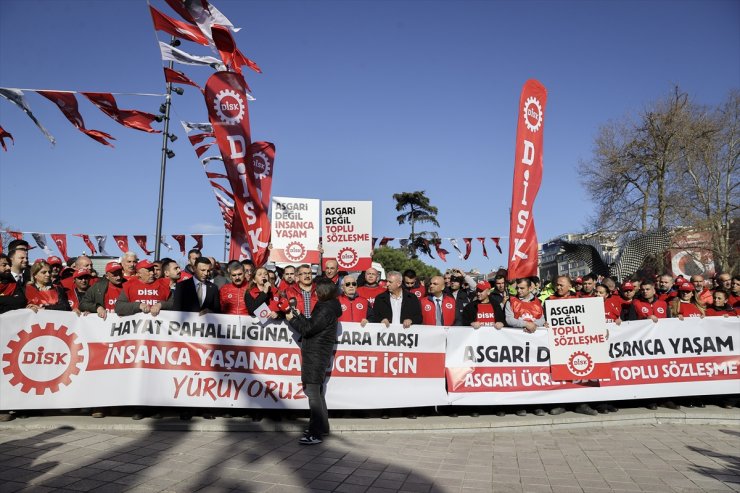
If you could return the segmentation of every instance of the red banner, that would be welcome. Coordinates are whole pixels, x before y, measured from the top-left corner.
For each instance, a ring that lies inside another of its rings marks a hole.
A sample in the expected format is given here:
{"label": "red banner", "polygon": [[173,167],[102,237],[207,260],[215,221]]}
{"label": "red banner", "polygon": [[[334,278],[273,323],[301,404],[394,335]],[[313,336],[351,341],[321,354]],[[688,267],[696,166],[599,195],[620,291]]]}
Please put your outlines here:
{"label": "red banner", "polygon": [[8,151],[4,140],[5,138],[9,138],[13,143],[14,145],[14,140],[13,136],[1,127],[0,128],[0,144],[1,144],[4,151]]}
{"label": "red banner", "polygon": [[161,133],[161,131],[153,129],[150,125],[157,119],[156,115],[146,112],[138,110],[133,110],[119,109],[116,101],[113,95],[109,93],[99,93],[83,92],[82,94],[104,113],[111,118],[120,124],[126,127],[150,133]]}
{"label": "red banner", "polygon": [[76,234],[73,236],[77,236],[81,238],[85,244],[90,250],[91,254],[96,255],[97,251],[94,245],[90,239],[89,235],[83,234]]}
{"label": "red banner", "polygon": [[165,80],[169,83],[182,84],[190,85],[198,88],[202,92],[204,91],[197,83],[193,81],[189,78],[183,73],[167,67],[164,67]]}
{"label": "red banner", "polygon": [[69,258],[67,254],[67,245],[66,234],[50,234],[51,237],[55,243],[66,263]]}
{"label": "red banner", "polygon": [[537,274],[538,260],[538,245],[533,216],[533,205],[540,186],[542,177],[543,119],[547,95],[545,87],[538,80],[530,79],[525,83],[520,98],[517,129],[510,226],[508,273],[509,279],[532,276]]}
{"label": "red banner", "polygon": [[129,248],[127,236],[125,235],[114,235],[113,237],[116,243],[119,248],[124,254],[128,252],[129,252]]}
{"label": "red banner", "polygon": [[271,230],[266,208],[264,208],[258,192],[255,169],[250,146],[251,142],[245,80],[240,74],[228,72],[218,72],[208,79],[205,89],[205,98],[209,116],[235,199],[235,219],[232,225],[230,259],[252,258],[257,266],[263,265],[267,257]]}
{"label": "red banner", "polygon": [[83,118],[79,112],[77,99],[74,94],[56,91],[46,91],[38,90],[37,93],[55,103],[69,121],[82,132],[102,144],[112,147],[114,146],[107,139],[114,140],[116,139],[108,134],[98,130],[86,129]]}
{"label": "red banner", "polygon": [[144,251],[146,255],[150,255],[154,252],[147,248],[146,241],[146,235],[134,235],[134,238],[138,246]]}

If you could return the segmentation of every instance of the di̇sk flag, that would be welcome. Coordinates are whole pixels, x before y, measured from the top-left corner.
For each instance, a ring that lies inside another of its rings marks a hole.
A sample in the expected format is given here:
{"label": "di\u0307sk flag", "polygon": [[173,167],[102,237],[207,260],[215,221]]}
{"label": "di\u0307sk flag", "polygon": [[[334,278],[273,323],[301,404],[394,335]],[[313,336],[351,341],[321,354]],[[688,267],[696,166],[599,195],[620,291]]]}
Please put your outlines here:
{"label": "di\u0307sk flag", "polygon": [[104,113],[117,122],[126,127],[150,133],[161,133],[161,131],[153,129],[150,125],[158,118],[153,114],[137,110],[133,110],[119,109],[115,99],[111,93],[99,93],[83,92],[82,94]]}
{"label": "di\u0307sk flag", "polygon": [[538,247],[533,215],[533,206],[542,178],[543,121],[547,95],[545,87],[537,80],[531,79],[525,83],[520,98],[518,110],[514,174],[510,223],[509,246],[508,275],[510,279],[532,276],[537,274],[538,260]]}
{"label": "di\u0307sk flag", "polygon": [[37,91],[37,93],[48,99],[57,105],[67,119],[79,130],[100,143],[111,147],[115,147],[106,139],[115,140],[115,138],[104,132],[97,130],[85,128],[84,121],[78,109],[78,103],[74,94],[66,92],[43,90]]}

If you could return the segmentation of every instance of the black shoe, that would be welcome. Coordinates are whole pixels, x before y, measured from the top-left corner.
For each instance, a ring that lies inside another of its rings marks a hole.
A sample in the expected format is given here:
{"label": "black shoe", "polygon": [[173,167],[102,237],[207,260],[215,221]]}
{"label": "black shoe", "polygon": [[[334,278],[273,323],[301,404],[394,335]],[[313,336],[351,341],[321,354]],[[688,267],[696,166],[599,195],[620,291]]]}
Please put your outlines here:
{"label": "black shoe", "polygon": [[411,419],[413,420],[417,419],[417,415],[415,414],[409,414],[405,417],[407,417],[407,419]]}
{"label": "black shoe", "polygon": [[666,401],[661,405],[664,407],[668,409],[675,410],[680,410],[680,406],[672,401]]}
{"label": "black shoe", "polygon": [[603,414],[607,414],[610,412],[609,411],[606,405],[602,403],[595,406],[595,410],[596,409],[598,413]]}
{"label": "black shoe", "polygon": [[202,416],[205,419],[211,420],[215,419],[215,415],[211,413],[203,413]]}
{"label": "black shoe", "polygon": [[647,409],[653,411],[657,410],[657,404],[653,402],[649,403],[646,406]]}
{"label": "black shoe", "polygon": [[391,417],[387,414],[383,414],[382,416],[381,414],[381,419],[382,419],[386,420],[390,418]]}
{"label": "black shoe", "polygon": [[163,418],[163,415],[160,413],[156,413],[152,415],[149,417],[152,419],[158,420]]}
{"label": "black shoe", "polygon": [[134,413],[131,417],[132,420],[142,420],[144,417],[145,416],[141,413]]}
{"label": "black shoe", "polygon": [[449,417],[457,418],[459,416],[458,413],[457,413],[454,412],[449,414]]}
{"label": "black shoe", "polygon": [[192,418],[192,414],[188,413],[181,413],[180,416],[180,420],[185,421],[190,421]]}
{"label": "black shoe", "polygon": [[608,412],[615,412],[619,411],[619,408],[611,404],[607,403],[605,405]]}
{"label": "black shoe", "polygon": [[564,413],[565,412],[566,412],[565,408],[561,407],[555,407],[549,410],[549,412],[550,415],[559,415]]}
{"label": "black shoe", "polygon": [[473,412],[469,415],[472,417],[478,417],[481,415],[477,412]]}
{"label": "black shoe", "polygon": [[534,415],[537,416],[545,416],[546,414],[546,413],[543,409],[539,408],[536,408],[534,412]]}
{"label": "black shoe", "polygon": [[4,422],[11,421],[15,419],[15,417],[13,414],[7,413],[0,413],[0,422]]}
{"label": "black shoe", "polygon": [[[498,417],[503,417],[507,414],[503,411],[499,410],[500,411],[496,411],[495,414]],[[526,415],[526,412],[525,413]]]}
{"label": "black shoe", "polygon": [[575,412],[578,413],[587,415],[591,416],[595,416],[599,413],[589,405],[584,403],[579,405],[575,408]]}
{"label": "black shoe", "polygon": [[515,411],[515,415],[521,417],[526,416],[527,412],[525,409],[519,409]]}
{"label": "black shoe", "polygon": [[322,439],[318,437],[309,435],[306,435],[299,440],[299,443],[303,445],[313,445],[322,443]]}

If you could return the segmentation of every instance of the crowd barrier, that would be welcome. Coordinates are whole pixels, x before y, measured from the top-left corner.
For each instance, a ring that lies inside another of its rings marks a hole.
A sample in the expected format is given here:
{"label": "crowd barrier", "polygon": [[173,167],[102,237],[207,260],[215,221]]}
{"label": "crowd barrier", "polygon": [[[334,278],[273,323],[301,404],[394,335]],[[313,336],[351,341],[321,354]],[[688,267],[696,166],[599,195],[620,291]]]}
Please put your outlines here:
{"label": "crowd barrier", "polygon": [[[629,322],[610,326],[611,379],[557,382],[550,378],[548,333],[543,328],[530,335],[519,329],[417,326],[405,330],[400,326],[340,324],[333,362],[328,370],[327,403],[330,409],[368,409],[449,405],[492,405],[597,402],[626,399],[740,393],[740,318],[715,318]],[[134,405],[238,408],[307,409],[307,402],[300,383],[301,358],[297,335],[284,323],[260,324],[256,318],[225,315],[204,315],[177,312],[119,317],[112,313],[105,321],[93,314],[79,317],[70,312],[17,310],[0,316],[0,409],[50,409]]]}

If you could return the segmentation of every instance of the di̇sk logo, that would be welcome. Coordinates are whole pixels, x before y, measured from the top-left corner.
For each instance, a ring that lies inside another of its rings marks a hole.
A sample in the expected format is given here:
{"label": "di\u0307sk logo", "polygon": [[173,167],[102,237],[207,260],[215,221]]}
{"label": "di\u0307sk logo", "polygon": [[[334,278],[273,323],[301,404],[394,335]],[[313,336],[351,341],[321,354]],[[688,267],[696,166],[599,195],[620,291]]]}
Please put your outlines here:
{"label": "di\u0307sk logo", "polygon": [[299,241],[295,241],[290,243],[285,247],[284,252],[288,260],[297,262],[303,259],[306,255],[306,249]]}
{"label": "di\u0307sk logo", "polygon": [[424,310],[428,312],[431,311],[432,308],[431,305],[425,305],[424,308]]}
{"label": "di\u0307sk logo", "polygon": [[543,117],[541,104],[537,98],[533,97],[529,97],[525,102],[523,110],[524,121],[527,128],[532,132],[536,132],[541,128]]}
{"label": "di\u0307sk logo", "polygon": [[454,306],[450,303],[448,301],[445,305],[445,308],[450,309],[454,308],[452,307]]}
{"label": "di\u0307sk logo", "polygon": [[68,328],[62,324],[57,330],[53,323],[47,323],[43,328],[38,324],[32,325],[30,332],[24,330],[18,334],[18,339],[9,341],[6,352],[2,355],[3,367],[3,373],[11,377],[9,383],[13,386],[20,385],[22,393],[30,393],[33,389],[36,395],[44,395],[47,389],[54,393],[60,391],[60,385],[70,385],[72,376],[80,373],[80,365],[85,361],[82,354],[83,346],[77,342],[77,336],[73,333],[67,333]]}
{"label": "di\u0307sk logo", "polygon": [[235,125],[239,124],[243,118],[245,113],[244,103],[240,95],[234,91],[229,89],[225,89],[216,94],[213,107],[221,121],[228,124]]}
{"label": "di\u0307sk logo", "polygon": [[581,351],[575,351],[569,358],[567,365],[568,370],[572,373],[578,376],[584,376],[592,372],[594,366],[593,361],[589,354]]}
{"label": "di\u0307sk logo", "polygon": [[353,267],[357,264],[358,260],[358,253],[351,247],[346,247],[339,250],[337,257],[337,261],[340,267],[347,269]]}
{"label": "di\u0307sk logo", "polygon": [[657,313],[662,314],[664,313],[664,309],[661,307],[657,307],[656,310]]}
{"label": "di\u0307sk logo", "polygon": [[271,169],[270,162],[266,154],[259,152],[253,155],[253,164],[254,174],[256,178],[263,179],[269,177],[271,173]]}

